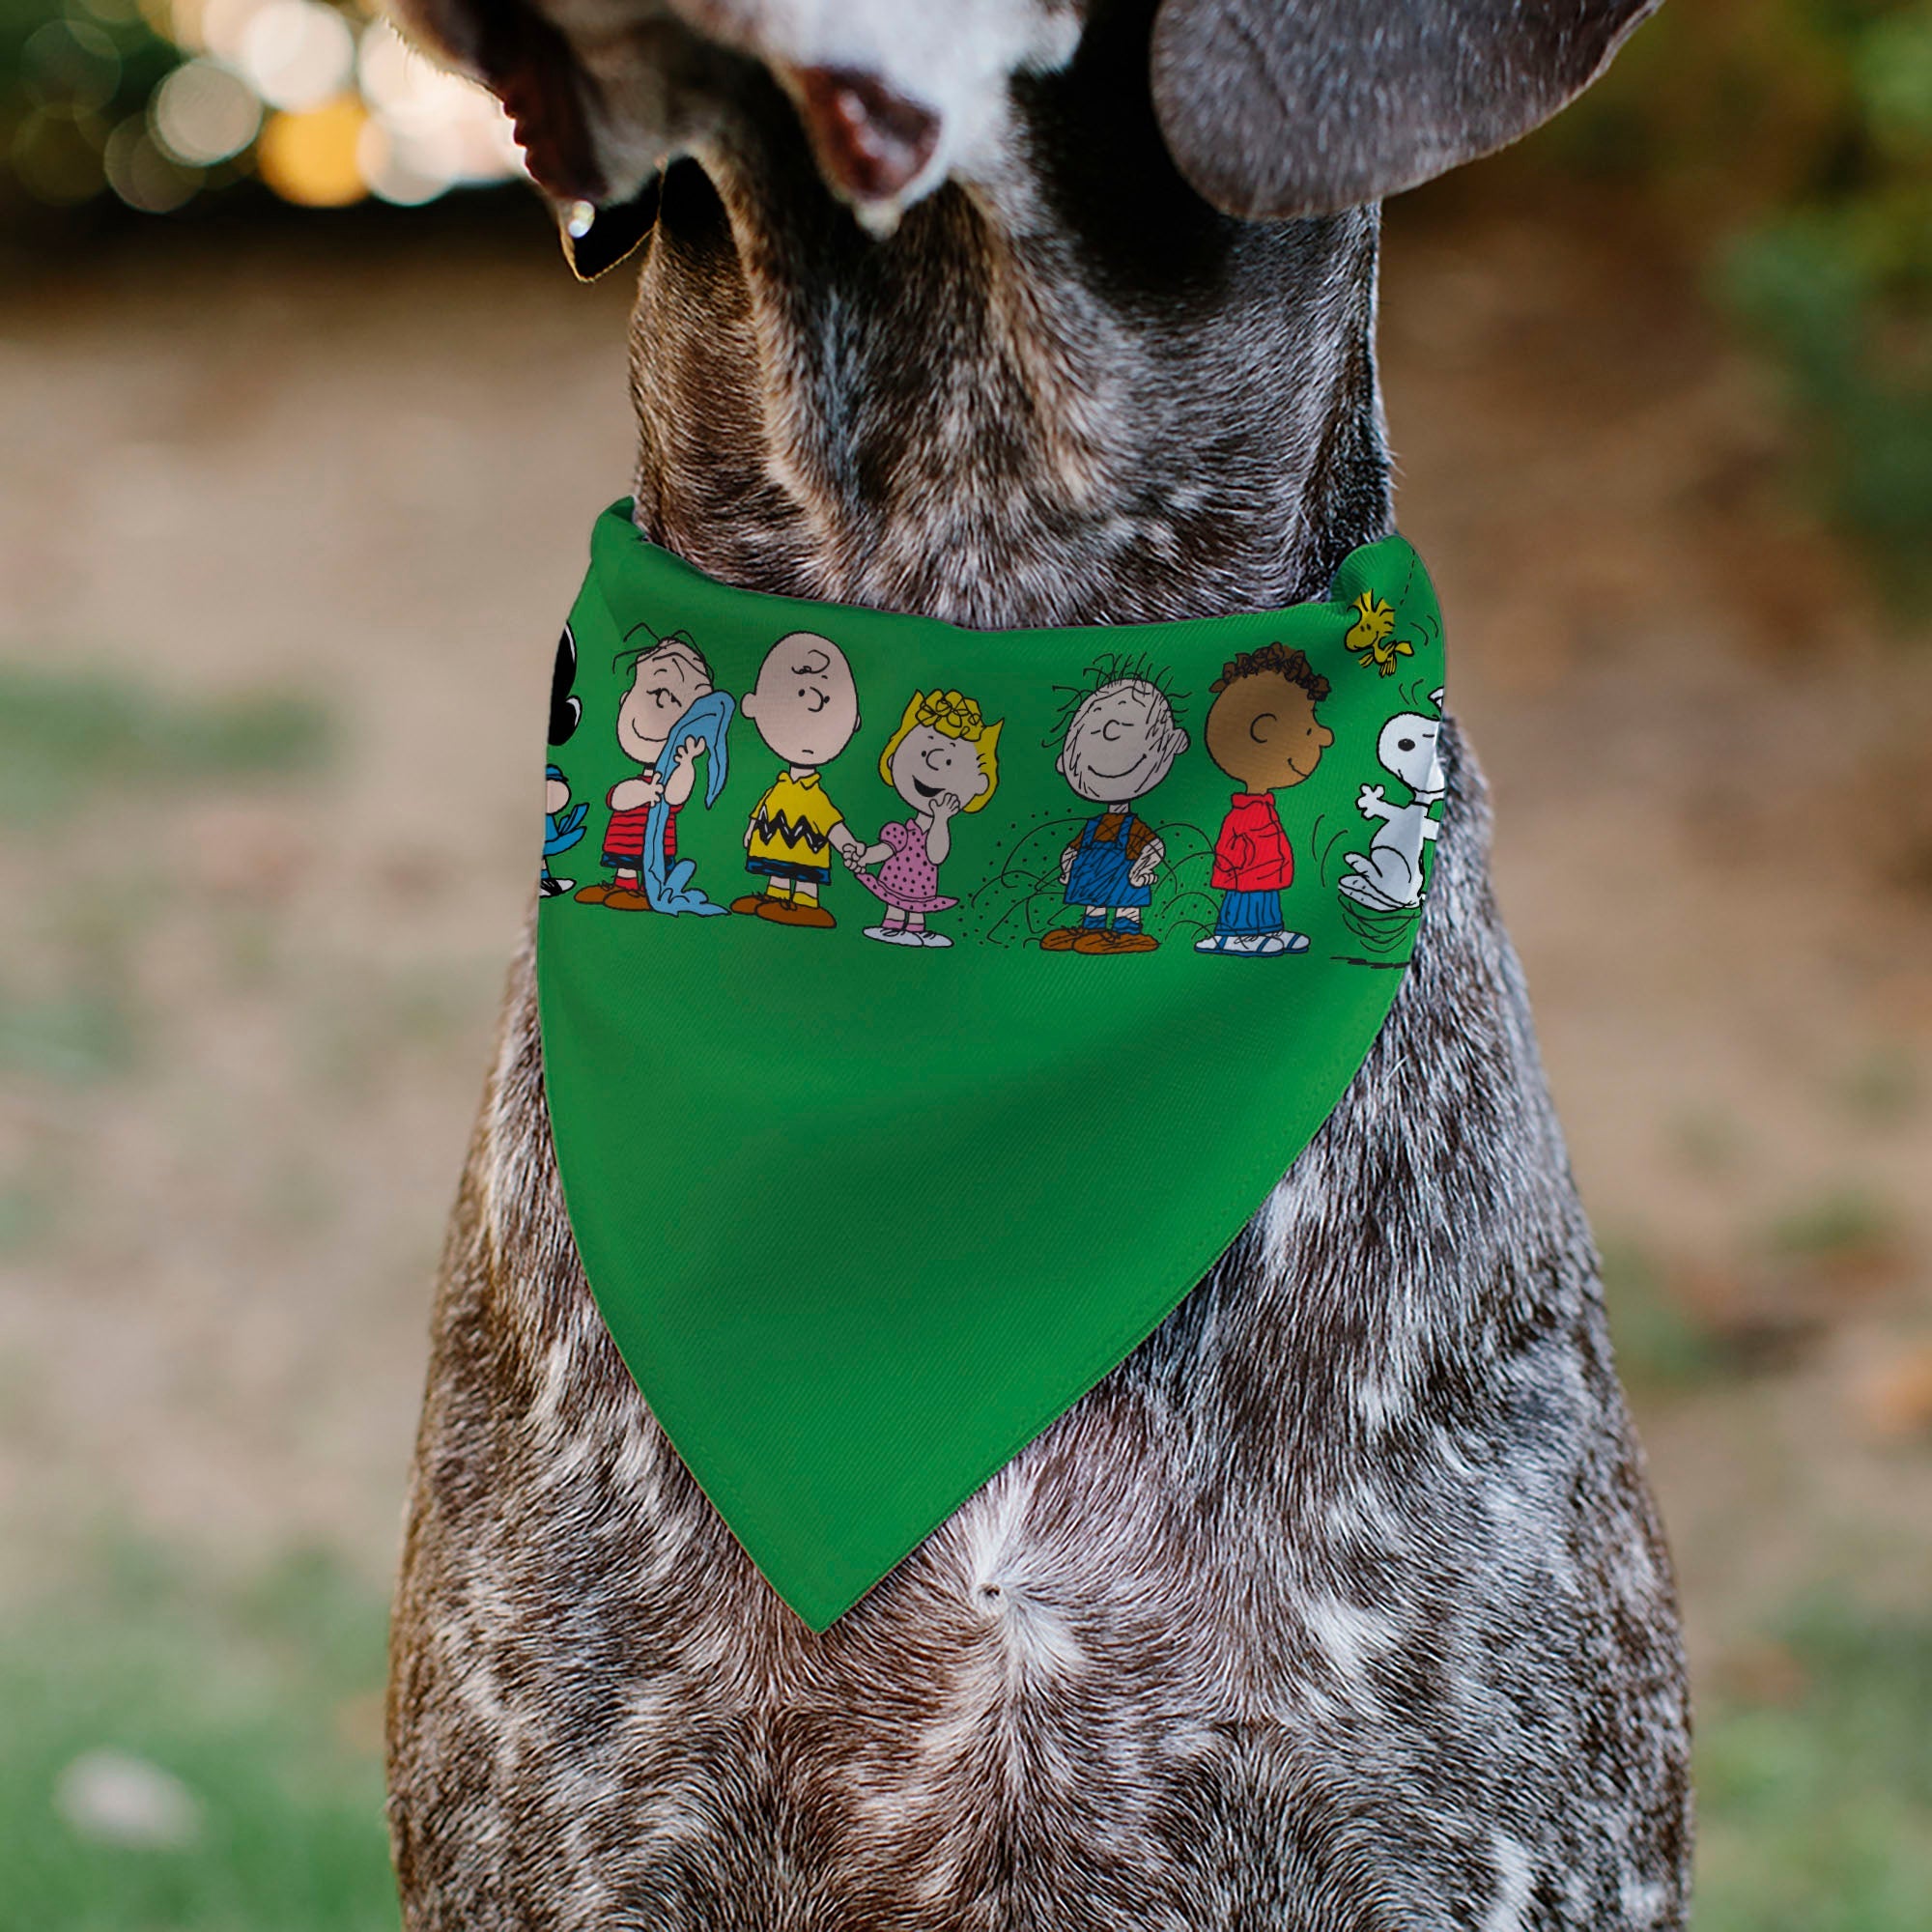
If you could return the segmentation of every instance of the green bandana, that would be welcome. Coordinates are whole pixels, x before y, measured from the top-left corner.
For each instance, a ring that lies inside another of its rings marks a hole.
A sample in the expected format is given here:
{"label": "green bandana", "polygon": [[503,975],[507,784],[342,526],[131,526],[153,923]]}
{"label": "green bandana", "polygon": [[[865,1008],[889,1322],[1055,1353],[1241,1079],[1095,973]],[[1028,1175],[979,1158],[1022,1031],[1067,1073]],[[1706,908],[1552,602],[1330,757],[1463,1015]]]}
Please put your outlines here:
{"label": "green bandana", "polygon": [[1444,781],[1436,753],[1444,670],[1437,603],[1415,552],[1395,536],[1352,553],[1325,601],[1270,613],[1127,627],[996,632],[726,588],[638,536],[623,502],[599,519],[554,682],[537,978],[550,1113],[571,1224],[597,1304],[658,1422],[765,1577],[812,1629],[825,1628],[1166,1318],[1236,1235],[1345,1092],[1387,1013],[1412,945]]}

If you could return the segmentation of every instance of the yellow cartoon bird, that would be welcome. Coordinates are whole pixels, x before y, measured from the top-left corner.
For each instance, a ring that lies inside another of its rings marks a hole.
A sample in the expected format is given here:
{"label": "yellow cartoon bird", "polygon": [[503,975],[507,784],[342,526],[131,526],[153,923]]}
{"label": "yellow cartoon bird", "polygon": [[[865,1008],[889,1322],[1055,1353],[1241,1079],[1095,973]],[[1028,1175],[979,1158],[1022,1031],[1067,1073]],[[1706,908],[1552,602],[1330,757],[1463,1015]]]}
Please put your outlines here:
{"label": "yellow cartoon bird", "polygon": [[1414,655],[1409,641],[1390,639],[1396,618],[1392,607],[1365,589],[1355,600],[1353,608],[1358,613],[1357,620],[1344,638],[1347,649],[1360,654],[1360,660],[1365,666],[1373,664],[1383,677],[1393,675],[1398,658]]}

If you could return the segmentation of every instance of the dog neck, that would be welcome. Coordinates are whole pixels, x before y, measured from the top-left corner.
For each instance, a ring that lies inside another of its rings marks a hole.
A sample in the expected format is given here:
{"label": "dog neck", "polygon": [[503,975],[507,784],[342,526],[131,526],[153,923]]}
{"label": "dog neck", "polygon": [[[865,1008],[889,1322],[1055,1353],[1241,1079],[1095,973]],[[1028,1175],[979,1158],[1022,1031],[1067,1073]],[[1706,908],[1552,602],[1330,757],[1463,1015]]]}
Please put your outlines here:
{"label": "dog neck", "polygon": [[1144,94],[1129,97],[1105,44],[1087,47],[1070,71],[1016,89],[1014,160],[994,180],[946,187],[911,209],[889,237],[868,236],[825,190],[783,101],[725,151],[670,168],[643,267],[633,330],[633,385],[641,431],[635,492],[641,531],[720,580],[749,588],[909,611],[981,627],[1151,621],[1278,607],[1321,593],[1343,554],[1391,528],[1389,477],[1373,348],[1378,214],[1369,208],[1320,220],[1250,225],[1219,217],[1179,182],[1162,151]]}

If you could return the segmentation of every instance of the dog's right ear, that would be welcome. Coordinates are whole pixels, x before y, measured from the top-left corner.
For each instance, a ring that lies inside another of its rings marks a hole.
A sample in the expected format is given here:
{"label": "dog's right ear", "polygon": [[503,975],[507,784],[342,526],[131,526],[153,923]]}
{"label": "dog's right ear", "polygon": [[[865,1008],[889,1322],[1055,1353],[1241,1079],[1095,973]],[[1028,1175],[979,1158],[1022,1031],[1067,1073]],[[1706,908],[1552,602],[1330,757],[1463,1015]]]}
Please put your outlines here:
{"label": "dog's right ear", "polygon": [[1661,0],[1161,0],[1152,38],[1152,96],[1162,133],[1180,172],[1207,200],[1226,213],[1257,220],[1327,213],[1405,189],[1513,141],[1554,114],[1598,75],[1629,34]]}

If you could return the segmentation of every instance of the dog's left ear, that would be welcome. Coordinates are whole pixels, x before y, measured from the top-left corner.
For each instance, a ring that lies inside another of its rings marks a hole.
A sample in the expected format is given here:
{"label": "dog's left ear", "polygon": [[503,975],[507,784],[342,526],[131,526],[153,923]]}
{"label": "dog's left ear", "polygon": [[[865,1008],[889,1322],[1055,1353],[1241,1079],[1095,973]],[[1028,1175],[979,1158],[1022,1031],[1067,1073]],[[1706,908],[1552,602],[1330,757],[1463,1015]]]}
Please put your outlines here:
{"label": "dog's left ear", "polygon": [[1151,43],[1153,99],[1162,133],[1180,172],[1207,200],[1227,213],[1262,220],[1330,213],[1403,190],[1509,143],[1553,115],[1600,73],[1626,37],[1661,0],[1161,0]]}

